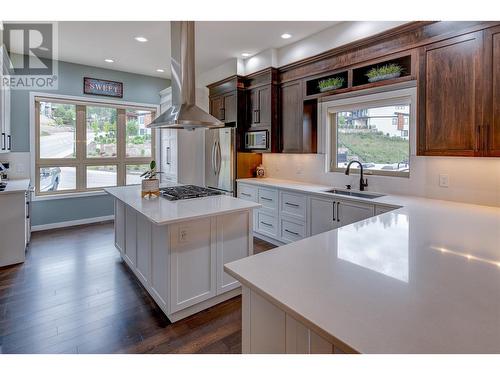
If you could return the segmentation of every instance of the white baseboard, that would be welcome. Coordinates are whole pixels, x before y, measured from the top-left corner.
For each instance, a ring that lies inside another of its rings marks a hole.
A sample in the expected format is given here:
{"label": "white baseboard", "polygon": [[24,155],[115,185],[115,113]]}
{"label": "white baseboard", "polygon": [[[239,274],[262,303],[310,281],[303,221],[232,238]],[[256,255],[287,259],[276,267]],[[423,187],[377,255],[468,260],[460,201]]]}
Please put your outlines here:
{"label": "white baseboard", "polygon": [[40,231],[59,228],[88,224],[106,221],[114,220],[114,215],[107,215],[109,216],[104,216],[75,220],[61,222],[45,224],[32,226],[31,230],[32,232],[36,231]]}

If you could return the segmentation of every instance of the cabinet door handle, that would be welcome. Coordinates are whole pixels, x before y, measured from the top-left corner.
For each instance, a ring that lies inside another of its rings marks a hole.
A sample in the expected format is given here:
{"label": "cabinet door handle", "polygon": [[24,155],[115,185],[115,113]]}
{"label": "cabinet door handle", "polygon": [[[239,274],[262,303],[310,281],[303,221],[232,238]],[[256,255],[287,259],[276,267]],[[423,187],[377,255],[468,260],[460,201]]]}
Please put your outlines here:
{"label": "cabinet door handle", "polygon": [[2,142],[1,149],[4,150],[6,149],[6,137],[5,139],[6,134],[2,132]]}
{"label": "cabinet door handle", "polygon": [[241,192],[240,195],[244,196],[251,197],[251,194]]}
{"label": "cabinet door handle", "polygon": [[170,159],[170,147],[167,147],[166,150],[166,164],[169,165],[171,164]]}
{"label": "cabinet door handle", "polygon": [[333,202],[332,207],[332,211],[333,221],[336,221],[335,212],[335,208],[336,202]]}
{"label": "cabinet door handle", "polygon": [[336,214],[337,218],[337,222],[340,222],[340,218],[339,211],[340,202],[337,202],[337,212]]}
{"label": "cabinet door handle", "polygon": [[7,150],[9,150],[10,152],[11,148],[11,135],[8,135],[7,137],[8,143]]}
{"label": "cabinet door handle", "polygon": [[273,225],[262,221],[260,221],[260,223],[269,227],[273,227]]}
{"label": "cabinet door handle", "polygon": [[265,197],[261,197],[262,200],[271,201],[273,201],[273,199]]}
{"label": "cabinet door handle", "polygon": [[297,204],[292,203],[288,202],[285,202],[285,206],[286,205],[294,207],[299,207],[299,205]]}
{"label": "cabinet door handle", "polygon": [[291,231],[287,229],[285,229],[285,232],[298,236],[300,236],[299,233],[292,231]]}

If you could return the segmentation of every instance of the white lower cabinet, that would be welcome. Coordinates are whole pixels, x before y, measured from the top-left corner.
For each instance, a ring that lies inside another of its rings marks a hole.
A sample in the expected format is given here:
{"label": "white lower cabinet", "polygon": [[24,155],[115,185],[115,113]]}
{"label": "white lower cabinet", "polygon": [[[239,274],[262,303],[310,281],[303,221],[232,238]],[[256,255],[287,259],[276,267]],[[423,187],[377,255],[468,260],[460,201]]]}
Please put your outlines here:
{"label": "white lower cabinet", "polygon": [[310,231],[311,235],[314,235],[340,227],[335,215],[336,206],[336,202],[332,200],[320,198],[312,197],[310,199]]}
{"label": "white lower cabinet", "polygon": [[256,292],[246,287],[243,287],[242,322],[242,348],[243,354],[330,354],[339,352],[334,345],[314,331],[310,329],[283,310]]}
{"label": "white lower cabinet", "polygon": [[256,222],[255,231],[274,238],[278,237],[278,220],[277,216],[275,212],[270,212],[264,209],[259,209],[255,211],[256,218]]}
{"label": "white lower cabinet", "polygon": [[354,201],[342,200],[336,200],[337,207],[336,216],[337,221],[340,222],[340,226],[343,226],[375,216],[375,206],[372,204],[363,203]]}
{"label": "white lower cabinet", "polygon": [[277,241],[277,244],[288,243],[353,223],[396,208],[397,207],[379,206],[365,202],[360,202],[355,200],[321,196],[310,193],[272,187],[268,185],[264,187],[252,184],[238,182],[238,198],[260,203],[263,207],[254,211],[254,231],[257,236],[261,235],[264,239]]}
{"label": "white lower cabinet", "polygon": [[155,225],[144,216],[120,201],[115,200],[115,244],[127,264],[160,307],[167,315],[172,322],[183,318],[239,294],[240,283],[223,271],[224,264],[251,255],[253,251],[253,238],[251,230],[252,211],[243,211],[167,225]]}

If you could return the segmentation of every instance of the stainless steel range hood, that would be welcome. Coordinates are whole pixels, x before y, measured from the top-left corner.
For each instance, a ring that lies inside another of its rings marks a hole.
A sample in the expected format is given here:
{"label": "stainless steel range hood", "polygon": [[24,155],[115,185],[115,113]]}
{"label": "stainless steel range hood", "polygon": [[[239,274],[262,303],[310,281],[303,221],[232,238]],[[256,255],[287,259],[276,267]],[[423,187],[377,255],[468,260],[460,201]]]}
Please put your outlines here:
{"label": "stainless steel range hood", "polygon": [[199,128],[219,128],[225,126],[222,122],[200,108],[195,103],[195,26],[193,21],[171,21],[171,69],[172,91],[172,106],[148,125],[148,127],[153,128],[187,129],[192,130]]}

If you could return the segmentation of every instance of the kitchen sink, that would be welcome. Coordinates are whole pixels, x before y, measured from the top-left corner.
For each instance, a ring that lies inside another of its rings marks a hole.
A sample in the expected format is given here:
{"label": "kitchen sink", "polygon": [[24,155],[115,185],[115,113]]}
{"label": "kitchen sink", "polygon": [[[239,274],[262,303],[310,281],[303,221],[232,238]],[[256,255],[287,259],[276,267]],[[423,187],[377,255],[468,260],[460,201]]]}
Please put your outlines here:
{"label": "kitchen sink", "polygon": [[384,194],[371,193],[366,193],[359,191],[344,190],[336,189],[332,189],[324,192],[342,195],[356,197],[370,199],[378,198],[384,196]]}

